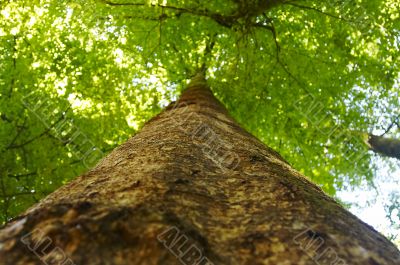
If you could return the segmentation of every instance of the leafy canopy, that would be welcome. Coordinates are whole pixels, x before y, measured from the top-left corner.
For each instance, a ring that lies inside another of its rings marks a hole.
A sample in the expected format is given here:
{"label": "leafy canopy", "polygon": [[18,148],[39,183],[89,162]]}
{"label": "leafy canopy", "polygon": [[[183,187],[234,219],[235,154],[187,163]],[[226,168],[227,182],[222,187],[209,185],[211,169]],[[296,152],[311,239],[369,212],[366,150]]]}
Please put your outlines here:
{"label": "leafy canopy", "polygon": [[[136,133],[145,122],[178,96],[192,75],[201,67],[206,67],[208,80],[215,94],[227,107],[240,124],[268,145],[282,154],[291,164],[333,195],[339,189],[372,181],[376,167],[374,156],[363,142],[366,133],[384,130],[399,113],[399,88],[400,2],[396,0],[275,1],[245,0],[203,1],[160,0],[70,1],[51,0],[13,1],[0,2],[0,178],[0,204],[2,221],[6,221],[46,195],[95,164],[98,159]],[[399,136],[392,130],[392,137]]]}

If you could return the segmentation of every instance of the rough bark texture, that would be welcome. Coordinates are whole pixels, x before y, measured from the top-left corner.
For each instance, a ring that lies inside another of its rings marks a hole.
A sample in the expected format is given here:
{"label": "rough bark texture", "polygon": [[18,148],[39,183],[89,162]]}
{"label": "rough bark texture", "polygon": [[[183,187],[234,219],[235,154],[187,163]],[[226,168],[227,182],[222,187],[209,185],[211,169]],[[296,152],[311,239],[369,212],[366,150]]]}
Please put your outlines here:
{"label": "rough bark texture", "polygon": [[95,168],[54,192],[4,228],[0,233],[0,264],[20,265],[38,264],[241,264],[302,265],[306,264],[337,265],[349,264],[360,265],[389,265],[400,264],[400,252],[384,237],[344,209],[303,176],[290,167],[279,155],[241,128],[227,113],[224,107],[215,99],[202,78],[198,77],[194,79],[177,104],[172,104],[163,112],[148,122],[138,134],[116,149],[98,164]]}
{"label": "rough bark texture", "polygon": [[386,138],[382,136],[378,136],[370,134],[369,136],[368,143],[372,151],[383,155],[389,157],[400,159],[400,140],[398,139]]}

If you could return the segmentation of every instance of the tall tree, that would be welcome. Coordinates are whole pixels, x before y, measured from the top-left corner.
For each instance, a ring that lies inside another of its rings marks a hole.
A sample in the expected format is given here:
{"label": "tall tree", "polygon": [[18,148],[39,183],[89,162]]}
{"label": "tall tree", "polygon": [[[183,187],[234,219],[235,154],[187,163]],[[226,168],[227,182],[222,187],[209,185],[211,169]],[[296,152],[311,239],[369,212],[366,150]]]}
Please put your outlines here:
{"label": "tall tree", "polygon": [[[216,96],[226,107],[239,124],[269,146],[275,149],[298,170],[309,177],[331,196],[338,190],[372,182],[378,163],[374,162],[374,153],[369,151],[363,137],[369,133],[380,136],[398,115],[399,97],[400,20],[399,16],[400,2],[396,0],[253,1],[237,0],[73,0],[69,1],[47,0],[0,1],[0,222],[5,223],[56,189],[93,166],[96,161],[135,134],[143,124],[179,95],[196,69],[206,63],[208,80]],[[384,138],[400,139],[399,132],[391,130]]]}
{"label": "tall tree", "polygon": [[318,187],[294,169],[277,153],[266,146],[242,128],[228,115],[227,111],[207,87],[203,74],[197,74],[179,100],[169,106],[160,114],[148,122],[138,134],[112,152],[94,168],[53,193],[12,222],[0,232],[0,264],[81,264],[221,264],[318,264],[391,265],[400,263],[400,252],[384,237],[344,209]]}

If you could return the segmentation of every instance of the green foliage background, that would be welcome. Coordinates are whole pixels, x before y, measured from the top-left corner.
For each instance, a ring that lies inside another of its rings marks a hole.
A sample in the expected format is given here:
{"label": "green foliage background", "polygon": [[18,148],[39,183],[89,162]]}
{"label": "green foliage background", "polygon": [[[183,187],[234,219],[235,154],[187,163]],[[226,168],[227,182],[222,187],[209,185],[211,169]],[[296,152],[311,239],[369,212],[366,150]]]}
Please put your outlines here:
{"label": "green foliage background", "polygon": [[[268,145],[278,151],[295,167],[333,196],[337,190],[367,182],[372,185],[377,166],[363,139],[367,133],[385,130],[399,114],[399,89],[400,2],[395,0],[276,1],[280,4],[263,11],[261,1],[226,0],[222,1],[138,0],[93,1],[73,0],[69,1],[51,0],[16,1],[0,1],[0,178],[0,218],[5,222],[57,188],[94,165],[96,161],[137,132],[144,123],[177,97],[192,75],[205,64],[208,80],[215,94],[227,107],[240,124]],[[391,130],[388,135],[399,137],[399,131]]]}

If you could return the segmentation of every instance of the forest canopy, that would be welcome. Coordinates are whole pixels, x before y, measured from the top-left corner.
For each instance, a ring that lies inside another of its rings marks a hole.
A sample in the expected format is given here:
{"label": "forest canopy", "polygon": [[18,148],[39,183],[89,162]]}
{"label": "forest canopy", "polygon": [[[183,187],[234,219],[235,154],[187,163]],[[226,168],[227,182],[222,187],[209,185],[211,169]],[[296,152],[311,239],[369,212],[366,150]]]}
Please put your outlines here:
{"label": "forest canopy", "polygon": [[[400,73],[400,2],[396,0],[337,0],[333,1],[259,0],[190,1],[168,0],[73,0],[69,1],[51,0],[16,1],[0,1],[0,212],[1,222],[5,222],[76,176],[88,170],[109,152],[135,134],[144,123],[177,98],[192,76],[200,69],[206,69],[208,82],[213,92],[242,126],[266,144],[280,153],[293,167],[306,175],[332,196],[341,190],[367,184],[373,186],[377,170],[384,164],[394,170],[398,165],[398,159],[385,157],[385,150],[378,150],[369,139],[392,140],[394,158],[400,134],[399,89]],[[389,215],[396,210],[400,218],[398,194],[393,194],[393,202],[387,208]]]}

